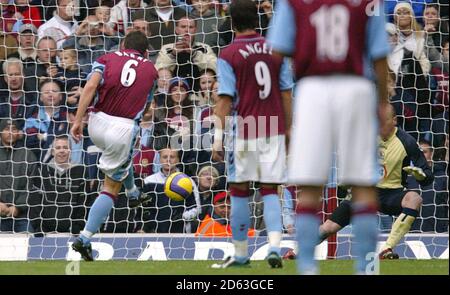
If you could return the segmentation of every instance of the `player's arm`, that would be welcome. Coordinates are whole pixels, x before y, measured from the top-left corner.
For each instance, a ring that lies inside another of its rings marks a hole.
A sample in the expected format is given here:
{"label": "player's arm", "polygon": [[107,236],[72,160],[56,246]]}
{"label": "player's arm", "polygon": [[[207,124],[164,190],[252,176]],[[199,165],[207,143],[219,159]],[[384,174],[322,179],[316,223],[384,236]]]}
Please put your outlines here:
{"label": "player's arm", "polygon": [[[368,55],[373,64],[378,92],[378,116],[381,124],[384,124],[387,120],[387,116],[389,116],[389,107],[388,84],[388,71],[387,56],[391,53],[391,48],[388,41],[388,36],[385,28],[386,22],[384,14],[376,15],[376,14],[369,17],[366,30],[366,46]],[[383,5],[381,0],[379,4],[380,11],[383,11]]]}
{"label": "player's arm", "polygon": [[213,147],[213,159],[217,161],[222,161],[224,157],[223,142],[223,137],[226,126],[226,118],[230,115],[234,97],[236,93],[236,77],[233,68],[225,59],[219,58],[217,63],[218,79],[219,84],[218,95],[218,100],[214,109],[215,121],[215,126],[214,124],[215,131]]}
{"label": "player's arm", "polygon": [[376,80],[379,102],[382,103],[389,103],[388,88],[388,68],[387,59],[385,56],[384,58],[378,59],[374,61],[374,68],[377,79]]}
{"label": "player's arm", "polygon": [[288,148],[288,146],[290,138],[290,133],[292,121],[292,90],[289,89],[281,92],[284,112],[285,118],[285,125],[286,135],[285,133],[286,139],[286,148]]}
{"label": "player's arm", "polygon": [[292,121],[292,98],[293,78],[292,71],[289,63],[287,58],[284,58],[283,63],[281,67],[280,74],[280,87],[283,107],[285,119],[286,141],[286,149],[288,148],[290,137],[290,133]]}
{"label": "player's arm", "polygon": [[232,98],[227,95],[219,95],[218,100],[214,109],[215,121],[215,126],[214,124],[215,132],[214,136],[213,153],[213,159],[217,161],[221,161],[224,157],[223,150],[223,139],[226,121],[227,116],[229,116],[231,112],[232,104]]}
{"label": "player's arm", "polygon": [[76,115],[75,121],[71,130],[71,133],[77,143],[80,141],[83,135],[83,130],[82,119],[86,113],[87,109],[92,102],[97,92],[97,88],[100,84],[102,80],[102,74],[98,72],[93,72],[90,78],[85,85],[81,94],[80,100]]}
{"label": "player's arm", "polygon": [[295,48],[295,43],[296,27],[295,20],[294,11],[287,0],[276,1],[275,9],[275,13],[271,20],[267,37],[268,42],[272,46],[273,50],[273,55],[281,57],[288,56],[292,56],[294,52]]}

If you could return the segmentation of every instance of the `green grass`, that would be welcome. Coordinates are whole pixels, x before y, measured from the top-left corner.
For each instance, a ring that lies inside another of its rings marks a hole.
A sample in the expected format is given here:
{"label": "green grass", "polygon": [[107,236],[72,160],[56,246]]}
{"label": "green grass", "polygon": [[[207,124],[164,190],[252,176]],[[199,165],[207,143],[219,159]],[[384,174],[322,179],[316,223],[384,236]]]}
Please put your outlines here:
{"label": "green grass", "polygon": [[[285,261],[283,269],[270,269],[266,261],[251,261],[251,268],[215,269],[209,268],[214,261],[147,261],[143,262],[133,261],[97,261],[88,263],[84,262],[80,262],[80,275],[124,275],[128,274],[149,275],[155,274],[162,275],[220,275],[224,274],[261,275],[291,275],[296,274],[295,261]],[[381,274],[388,275],[449,275],[449,267],[448,260],[435,260],[408,260],[382,261],[380,266]],[[68,261],[44,261],[10,262],[4,261],[0,263],[0,275],[6,275],[10,274],[19,275],[64,275]],[[321,270],[321,274],[332,275],[345,275],[353,273],[353,261],[347,260],[329,260],[320,262]]]}

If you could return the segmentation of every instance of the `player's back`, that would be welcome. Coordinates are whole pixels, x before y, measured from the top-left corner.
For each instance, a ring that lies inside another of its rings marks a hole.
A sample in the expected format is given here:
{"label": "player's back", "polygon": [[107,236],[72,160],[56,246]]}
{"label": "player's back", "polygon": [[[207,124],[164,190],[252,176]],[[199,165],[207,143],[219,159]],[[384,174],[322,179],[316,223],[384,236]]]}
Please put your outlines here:
{"label": "player's back", "polygon": [[370,5],[374,5],[377,0],[336,0],[332,1],[326,0],[288,0],[295,17],[296,32],[295,37],[295,51],[294,56],[296,77],[339,74],[345,74],[363,76],[365,72],[365,66],[367,55],[367,28],[370,17]]}
{"label": "player's back", "polygon": [[157,72],[153,64],[142,56],[138,51],[128,49],[106,54],[97,59],[93,66],[93,71],[98,71],[102,73],[103,77],[102,83],[98,90],[98,97],[94,104],[94,111],[100,111],[113,116],[134,119],[140,116],[147,102],[149,95],[158,76]]}
{"label": "player's back", "polygon": [[[252,34],[238,37],[225,49],[221,53],[219,62],[225,61],[231,68],[234,74],[235,80],[235,93],[220,93],[221,88],[223,83],[219,81],[219,94],[226,94],[233,97],[233,103],[236,115],[245,118],[253,117],[256,121],[256,130],[258,130],[258,119],[265,118],[266,135],[259,133],[258,137],[285,133],[284,125],[284,119],[281,96],[280,85],[280,74],[282,70],[283,59],[272,55],[272,50],[263,37],[257,34]],[[274,130],[270,123],[270,116],[277,118],[278,129]]]}

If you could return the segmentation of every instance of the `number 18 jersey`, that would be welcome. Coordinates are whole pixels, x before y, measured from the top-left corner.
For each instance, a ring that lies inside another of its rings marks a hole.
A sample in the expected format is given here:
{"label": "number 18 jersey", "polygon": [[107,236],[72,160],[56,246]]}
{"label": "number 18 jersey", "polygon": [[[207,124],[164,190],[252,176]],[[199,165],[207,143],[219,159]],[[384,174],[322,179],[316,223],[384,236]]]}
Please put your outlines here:
{"label": "number 18 jersey", "polygon": [[218,77],[219,85],[218,94],[230,96],[233,100],[233,111],[236,121],[234,125],[239,138],[247,139],[280,135],[285,134],[285,122],[282,104],[281,91],[292,89],[293,79],[290,69],[286,61],[281,58],[272,55],[272,50],[260,34],[237,36],[232,43],[221,52],[218,61]]}
{"label": "number 18 jersey", "polygon": [[382,1],[378,0],[282,0],[277,3],[276,14],[272,21],[268,36],[269,42],[275,50],[293,56],[296,79],[300,79],[307,76],[318,76],[339,74],[363,76],[370,79],[374,78],[371,68],[372,62],[389,54],[390,48],[385,27],[385,22]]}
{"label": "number 18 jersey", "polygon": [[102,79],[100,87],[98,89],[98,95],[94,103],[94,112],[100,111],[112,116],[133,119],[138,119],[141,115],[149,98],[158,75],[154,65],[137,51],[129,49],[106,54],[98,58],[92,68],[92,72],[98,72],[102,74]]}

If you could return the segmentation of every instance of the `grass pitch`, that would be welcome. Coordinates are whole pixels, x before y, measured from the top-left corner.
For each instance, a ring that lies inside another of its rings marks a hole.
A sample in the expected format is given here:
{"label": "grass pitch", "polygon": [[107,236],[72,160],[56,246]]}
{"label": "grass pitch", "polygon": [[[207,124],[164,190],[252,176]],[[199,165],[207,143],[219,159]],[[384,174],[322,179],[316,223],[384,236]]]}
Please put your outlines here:
{"label": "grass pitch", "polygon": [[[215,261],[179,261],[108,261],[80,262],[79,269],[81,275],[225,275],[296,275],[296,270],[295,261],[284,261],[284,267],[281,269],[270,269],[266,261],[252,261],[250,268],[214,269],[209,268]],[[433,259],[431,260],[401,260],[381,261],[380,268],[381,275],[449,275],[449,261],[442,259]],[[4,261],[0,263],[0,275],[64,275],[69,262],[65,261],[40,261],[12,262]],[[321,274],[328,275],[348,275],[353,274],[353,261],[349,260],[328,260],[324,261],[320,261]]]}

